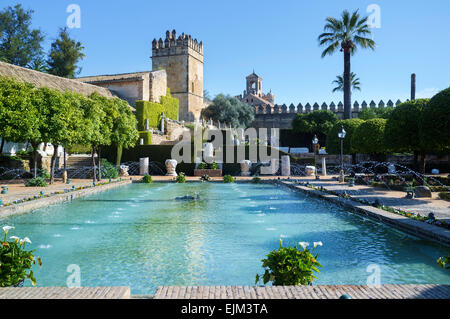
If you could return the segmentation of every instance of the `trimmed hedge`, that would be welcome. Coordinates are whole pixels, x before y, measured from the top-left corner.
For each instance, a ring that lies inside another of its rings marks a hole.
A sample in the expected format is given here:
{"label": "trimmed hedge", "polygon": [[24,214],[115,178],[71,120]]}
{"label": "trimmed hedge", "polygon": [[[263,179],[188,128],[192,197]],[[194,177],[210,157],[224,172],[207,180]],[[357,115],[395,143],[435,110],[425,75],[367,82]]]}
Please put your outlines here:
{"label": "trimmed hedge", "polygon": [[351,145],[356,153],[371,154],[385,154],[387,151],[384,138],[384,133],[386,124],[386,120],[379,118],[368,120],[358,126],[354,132],[351,141]]}
{"label": "trimmed hedge", "polygon": [[165,117],[174,120],[178,120],[179,112],[179,100],[175,98],[171,97],[169,89],[167,95],[161,97],[161,103],[157,103],[148,101],[136,101],[136,116],[138,124],[138,131],[145,131],[145,120],[148,119],[150,127],[157,128],[160,126],[161,116],[164,112]]}
{"label": "trimmed hedge", "polygon": [[351,144],[352,137],[357,128],[361,125],[364,121],[358,118],[352,118],[354,119],[339,120],[333,127],[328,134],[326,140],[326,150],[328,154],[340,154],[340,139],[337,134],[341,131],[342,125],[346,132],[346,136],[343,142],[343,154],[356,154],[355,150]]}
{"label": "trimmed hedge", "polygon": [[144,140],[144,145],[152,145],[152,132],[148,131],[140,131],[139,134],[139,139],[143,138]]}
{"label": "trimmed hedge", "polygon": [[423,116],[420,125],[422,143],[436,151],[447,150],[450,148],[450,87],[443,90],[431,98],[427,105],[423,109]]}

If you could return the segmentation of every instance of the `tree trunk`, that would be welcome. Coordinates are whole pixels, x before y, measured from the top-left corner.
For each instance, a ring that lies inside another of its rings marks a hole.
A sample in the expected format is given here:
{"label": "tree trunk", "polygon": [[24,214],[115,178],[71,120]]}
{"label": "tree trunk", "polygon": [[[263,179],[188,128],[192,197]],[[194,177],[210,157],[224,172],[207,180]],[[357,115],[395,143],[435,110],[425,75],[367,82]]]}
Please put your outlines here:
{"label": "tree trunk", "polygon": [[426,152],[422,151],[420,153],[420,172],[423,174],[425,174],[426,158]]}
{"label": "tree trunk", "polygon": [[3,137],[2,140],[0,147],[0,154],[4,153],[3,152],[4,144],[5,144],[5,140]]}
{"label": "tree trunk", "polygon": [[121,163],[122,154],[123,150],[123,148],[120,144],[120,146],[117,146],[117,153],[116,162],[116,166],[119,167]]}
{"label": "tree trunk", "polygon": [[350,49],[344,49],[344,103],[344,119],[350,119],[351,117],[351,72],[350,53]]}
{"label": "tree trunk", "polygon": [[38,146],[40,144],[31,143],[33,148],[33,156],[34,172],[34,178],[38,177],[37,176],[37,162]]}
{"label": "tree trunk", "polygon": [[95,154],[95,147],[93,144],[92,149],[92,156],[93,172],[93,183],[97,182],[96,181],[97,172],[96,171]]}
{"label": "tree trunk", "polygon": [[52,184],[54,183],[54,179],[55,167],[57,155],[57,149],[55,149],[51,159],[50,176],[50,184]]}
{"label": "tree trunk", "polygon": [[101,175],[101,152],[100,154],[101,150],[100,151],[101,147],[99,145],[98,150],[98,181],[100,182],[102,178]]}

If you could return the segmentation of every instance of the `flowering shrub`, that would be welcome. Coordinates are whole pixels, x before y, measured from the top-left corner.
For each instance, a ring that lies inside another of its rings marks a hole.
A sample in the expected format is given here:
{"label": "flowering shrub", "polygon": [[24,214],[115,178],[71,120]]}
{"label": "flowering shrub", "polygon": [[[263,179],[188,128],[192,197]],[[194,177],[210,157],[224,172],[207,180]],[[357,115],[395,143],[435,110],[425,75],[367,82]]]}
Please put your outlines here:
{"label": "flowering shrub", "polygon": [[[37,284],[32,269],[32,265],[36,263],[36,259],[33,254],[34,251],[26,250],[26,244],[31,242],[28,237],[21,239],[15,236],[11,236],[12,241],[7,241],[7,235],[9,231],[15,227],[5,226],[3,228],[5,234],[0,249],[0,287],[19,286],[26,278],[30,279],[33,286]],[[37,258],[38,264],[42,265],[40,258]]]}
{"label": "flowering shrub", "polygon": [[[261,275],[256,275],[255,285],[262,279],[264,283],[271,282],[276,286],[295,285],[307,285],[312,283],[317,277],[313,275],[313,271],[318,273],[320,272],[317,267],[322,267],[320,263],[317,260],[318,254],[313,255],[307,248],[309,243],[300,242],[301,249],[296,246],[292,247],[282,247],[282,241],[280,238],[280,247],[278,250],[274,250],[267,255],[267,258],[262,260],[265,271],[261,278]],[[315,242],[313,250],[318,246],[322,246],[322,242]]]}
{"label": "flowering shrub", "polygon": [[444,257],[440,257],[437,261],[437,262],[441,268],[448,269],[450,269],[450,256],[446,256]]}

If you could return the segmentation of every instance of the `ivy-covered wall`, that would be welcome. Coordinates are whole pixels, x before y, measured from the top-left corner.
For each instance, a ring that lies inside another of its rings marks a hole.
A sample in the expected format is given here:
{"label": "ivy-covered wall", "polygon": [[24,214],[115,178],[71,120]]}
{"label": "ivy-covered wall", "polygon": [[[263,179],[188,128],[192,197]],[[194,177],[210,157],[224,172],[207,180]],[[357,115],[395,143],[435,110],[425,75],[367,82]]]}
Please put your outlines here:
{"label": "ivy-covered wall", "polygon": [[144,145],[152,145],[152,132],[148,131],[139,131],[139,136],[140,140],[142,137],[144,140]]}
{"label": "ivy-covered wall", "polygon": [[171,97],[170,91],[171,90],[167,89],[167,95],[161,97],[161,103],[156,103],[148,101],[136,101],[136,116],[138,123],[138,131],[145,131],[145,120],[148,119],[149,121],[149,126],[153,128],[159,128],[161,119],[161,114],[164,113],[166,118],[169,118],[173,120],[178,120],[179,112],[179,99]]}

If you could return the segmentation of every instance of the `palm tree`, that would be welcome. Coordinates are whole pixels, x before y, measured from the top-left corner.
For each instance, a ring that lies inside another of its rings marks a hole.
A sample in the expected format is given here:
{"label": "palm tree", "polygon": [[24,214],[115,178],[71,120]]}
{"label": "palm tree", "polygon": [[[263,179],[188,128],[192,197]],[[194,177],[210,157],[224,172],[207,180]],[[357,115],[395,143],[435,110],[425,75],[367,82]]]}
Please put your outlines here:
{"label": "palm tree", "polygon": [[[333,83],[337,85],[332,91],[333,93],[337,91],[344,91],[344,81],[343,76],[339,75],[335,77],[338,78],[331,83]],[[355,76],[357,75],[353,72],[351,72],[351,87],[352,89],[361,91],[360,84],[360,79]]]}
{"label": "palm tree", "polygon": [[331,17],[327,17],[323,32],[318,38],[320,45],[322,46],[327,45],[326,49],[322,53],[322,58],[335,52],[340,46],[340,51],[344,53],[344,72],[343,76],[344,106],[344,119],[349,119],[351,116],[351,69],[350,58],[356,51],[358,46],[365,48],[375,49],[375,43],[372,39],[365,37],[371,35],[371,32],[367,23],[368,17],[361,18],[357,10],[351,14],[346,10],[344,10],[341,17],[341,20]]}

